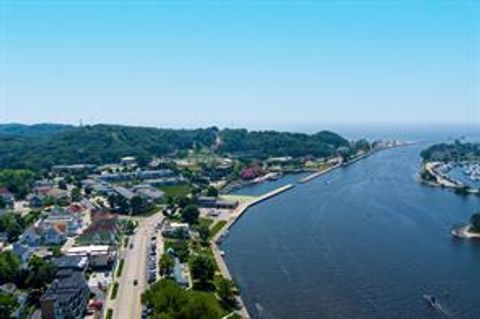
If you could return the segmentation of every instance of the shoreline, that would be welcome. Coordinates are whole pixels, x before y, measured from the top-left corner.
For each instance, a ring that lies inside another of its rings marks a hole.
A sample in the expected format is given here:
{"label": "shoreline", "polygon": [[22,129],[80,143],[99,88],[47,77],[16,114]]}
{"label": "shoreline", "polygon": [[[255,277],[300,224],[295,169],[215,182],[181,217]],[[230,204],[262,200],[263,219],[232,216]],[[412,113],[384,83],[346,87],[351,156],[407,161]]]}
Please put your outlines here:
{"label": "shoreline", "polygon": [[480,233],[470,231],[470,225],[464,225],[466,226],[462,226],[454,228],[451,232],[452,236],[462,239],[480,239]]}
{"label": "shoreline", "polygon": [[[220,245],[225,235],[244,214],[247,210],[255,205],[278,195],[295,187],[295,184],[287,184],[260,196],[242,203],[234,210],[232,219],[228,221],[225,225],[211,240],[213,255],[223,277],[232,281],[233,278],[223,257]],[[402,146],[408,146],[415,143],[405,143],[403,144],[375,149],[356,157],[345,163],[340,163],[323,170],[315,172],[299,180],[297,183],[303,184],[311,181],[338,168],[350,165],[362,159],[364,159],[378,152]],[[244,318],[249,319],[251,318],[245,303],[242,298],[242,294],[240,290],[237,300],[240,309],[235,312]]]}
{"label": "shoreline", "polygon": [[439,162],[428,162],[422,164],[422,170],[424,170],[434,177],[435,181],[429,180],[422,178],[419,174],[418,180],[422,183],[432,187],[446,188],[455,191],[461,190],[461,189],[465,188],[466,194],[480,194],[480,189],[473,188],[464,186],[455,181],[449,179],[444,176],[436,170],[436,166],[440,164]]}
{"label": "shoreline", "polygon": [[[220,247],[223,238],[228,231],[243,215],[247,210],[255,205],[280,194],[295,187],[293,184],[287,184],[272,191],[251,200],[248,200],[239,204],[232,214],[233,216],[217,234],[213,237],[211,241],[213,254],[216,262],[223,277],[232,281],[233,278],[222,255]],[[237,297],[237,301],[240,309],[236,311],[239,314],[244,318],[251,318],[248,312],[248,310],[242,298],[240,293]]]}

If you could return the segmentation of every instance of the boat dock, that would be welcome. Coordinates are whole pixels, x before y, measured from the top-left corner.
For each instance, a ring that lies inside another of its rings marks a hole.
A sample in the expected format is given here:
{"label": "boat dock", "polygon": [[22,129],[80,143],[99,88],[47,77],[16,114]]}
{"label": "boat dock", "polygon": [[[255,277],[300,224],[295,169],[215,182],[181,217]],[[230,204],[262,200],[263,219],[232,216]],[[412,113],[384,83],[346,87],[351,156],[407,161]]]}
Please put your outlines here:
{"label": "boat dock", "polygon": [[306,183],[314,179],[331,171],[341,166],[341,164],[337,164],[337,165],[332,166],[323,170],[315,172],[303,178],[298,181],[300,183]]}

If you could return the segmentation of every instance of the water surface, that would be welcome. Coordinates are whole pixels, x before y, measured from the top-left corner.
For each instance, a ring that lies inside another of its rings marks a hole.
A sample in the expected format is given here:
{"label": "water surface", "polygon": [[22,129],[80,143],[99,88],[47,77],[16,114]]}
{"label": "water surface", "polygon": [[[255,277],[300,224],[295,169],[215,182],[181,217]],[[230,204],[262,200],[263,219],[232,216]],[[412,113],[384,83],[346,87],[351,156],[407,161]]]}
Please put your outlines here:
{"label": "water surface", "polygon": [[415,145],[381,152],[345,168],[338,169],[309,183],[299,185],[293,189],[251,208],[233,228],[221,247],[226,253],[226,261],[240,287],[250,312],[254,318],[443,318],[430,307],[421,296],[426,293],[435,295],[452,318],[480,318],[480,244],[476,242],[455,240],[449,235],[452,225],[465,222],[473,211],[480,208],[480,197],[474,196],[463,197],[445,190],[420,185],[415,178],[420,164],[419,153],[426,145]]}

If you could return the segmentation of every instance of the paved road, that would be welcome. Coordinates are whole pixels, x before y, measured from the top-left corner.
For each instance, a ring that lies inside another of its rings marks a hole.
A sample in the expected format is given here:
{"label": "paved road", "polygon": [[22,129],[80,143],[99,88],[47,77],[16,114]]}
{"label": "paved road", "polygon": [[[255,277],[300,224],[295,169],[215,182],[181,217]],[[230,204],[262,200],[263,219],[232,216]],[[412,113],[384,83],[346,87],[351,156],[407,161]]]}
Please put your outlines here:
{"label": "paved road", "polygon": [[[155,226],[158,222],[162,221],[164,217],[161,213],[159,213],[147,218],[137,218],[139,224],[134,235],[131,236],[130,243],[133,244],[133,250],[128,248],[120,253],[121,257],[125,259],[122,275],[117,281],[119,282],[119,289],[116,300],[111,303],[111,307],[113,307],[113,319],[134,319],[141,318],[141,294],[144,292],[147,285],[147,257],[151,235],[154,231]],[[135,279],[139,282],[136,286],[132,285]]]}

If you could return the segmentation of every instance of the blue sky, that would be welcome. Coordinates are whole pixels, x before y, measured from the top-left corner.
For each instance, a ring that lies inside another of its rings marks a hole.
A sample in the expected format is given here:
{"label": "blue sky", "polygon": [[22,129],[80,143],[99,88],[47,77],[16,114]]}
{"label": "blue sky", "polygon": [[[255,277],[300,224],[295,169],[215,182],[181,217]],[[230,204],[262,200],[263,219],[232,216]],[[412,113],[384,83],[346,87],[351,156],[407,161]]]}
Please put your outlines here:
{"label": "blue sky", "polygon": [[42,1],[0,0],[0,122],[5,122],[120,123],[151,126],[192,127],[212,125],[257,128],[299,127],[303,125],[435,124],[442,123],[480,125],[480,2],[467,0],[397,1],[274,1],[211,2],[111,1]]}

